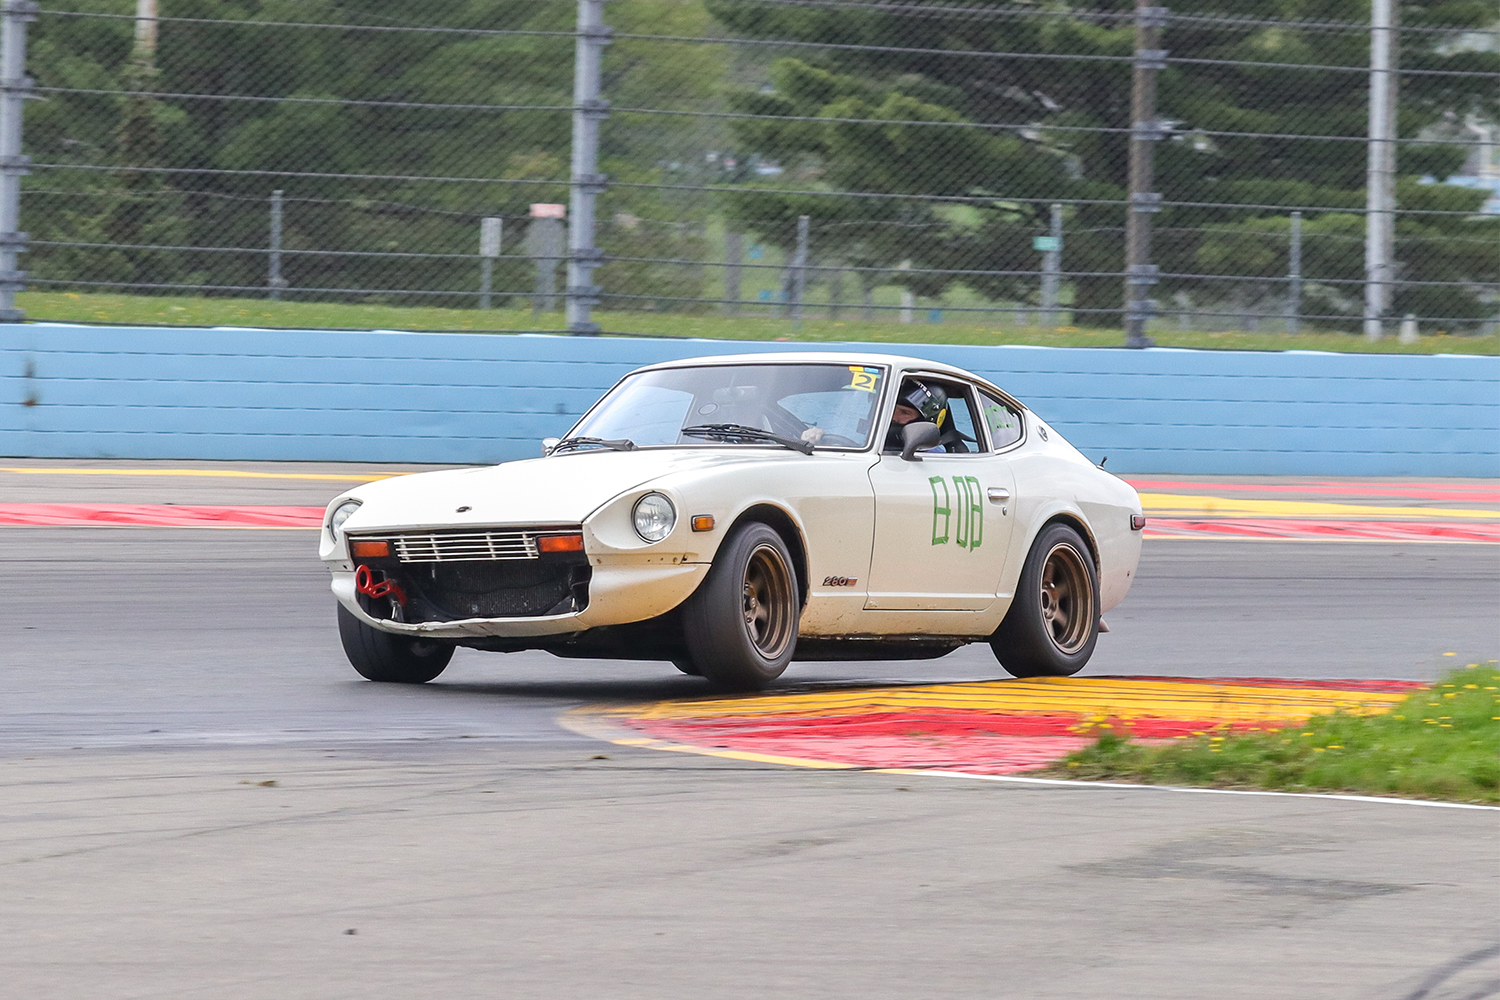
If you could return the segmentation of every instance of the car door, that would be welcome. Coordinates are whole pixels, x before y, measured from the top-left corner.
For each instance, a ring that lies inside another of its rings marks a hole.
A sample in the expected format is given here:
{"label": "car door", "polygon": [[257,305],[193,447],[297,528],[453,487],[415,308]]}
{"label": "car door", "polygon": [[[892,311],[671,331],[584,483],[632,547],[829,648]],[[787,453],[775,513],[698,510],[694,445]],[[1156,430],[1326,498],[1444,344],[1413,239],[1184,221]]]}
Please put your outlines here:
{"label": "car door", "polygon": [[875,503],[875,532],[866,604],[867,610],[982,610],[994,602],[1011,537],[1014,480],[1006,457],[995,454],[975,386],[952,377],[923,378],[948,392],[952,425],[965,439],[966,452],[920,452],[920,461],[904,461],[899,454],[884,451],[869,472]]}

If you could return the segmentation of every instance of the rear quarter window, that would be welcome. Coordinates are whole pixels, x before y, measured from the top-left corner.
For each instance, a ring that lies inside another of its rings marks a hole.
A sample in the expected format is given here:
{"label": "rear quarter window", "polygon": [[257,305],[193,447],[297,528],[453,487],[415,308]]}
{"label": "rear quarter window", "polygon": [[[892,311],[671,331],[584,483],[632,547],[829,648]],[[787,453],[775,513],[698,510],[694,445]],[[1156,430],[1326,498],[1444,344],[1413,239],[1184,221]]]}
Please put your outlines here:
{"label": "rear quarter window", "polygon": [[1020,441],[1022,431],[1020,414],[1010,407],[985,393],[980,393],[982,413],[989,428],[993,450],[999,450]]}

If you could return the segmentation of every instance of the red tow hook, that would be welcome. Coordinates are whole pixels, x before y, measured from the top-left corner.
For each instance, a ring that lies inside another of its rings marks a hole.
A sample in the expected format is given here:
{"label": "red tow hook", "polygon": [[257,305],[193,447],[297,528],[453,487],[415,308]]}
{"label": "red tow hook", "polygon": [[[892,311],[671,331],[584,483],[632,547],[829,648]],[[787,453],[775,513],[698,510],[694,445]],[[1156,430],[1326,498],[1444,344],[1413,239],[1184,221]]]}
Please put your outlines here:
{"label": "red tow hook", "polygon": [[390,598],[403,607],[407,602],[407,598],[401,587],[393,581],[388,579],[376,582],[369,567],[362,564],[357,567],[354,580],[357,591],[372,598]]}

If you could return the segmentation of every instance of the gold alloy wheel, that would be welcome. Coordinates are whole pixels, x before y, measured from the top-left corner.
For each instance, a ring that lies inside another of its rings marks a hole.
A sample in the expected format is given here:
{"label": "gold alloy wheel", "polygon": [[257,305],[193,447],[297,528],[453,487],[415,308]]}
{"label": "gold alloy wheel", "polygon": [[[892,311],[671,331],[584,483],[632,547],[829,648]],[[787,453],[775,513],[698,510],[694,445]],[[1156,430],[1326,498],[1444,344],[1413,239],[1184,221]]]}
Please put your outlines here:
{"label": "gold alloy wheel", "polygon": [[1041,574],[1040,605],[1044,627],[1053,644],[1061,653],[1072,655],[1084,647],[1090,636],[1095,615],[1094,596],[1083,554],[1069,542],[1059,542],[1047,553]]}
{"label": "gold alloy wheel", "polygon": [[747,635],[759,654],[767,660],[775,660],[785,653],[787,647],[794,637],[793,585],[789,568],[775,547],[762,543],[753,550],[747,563],[744,580],[744,619]]}

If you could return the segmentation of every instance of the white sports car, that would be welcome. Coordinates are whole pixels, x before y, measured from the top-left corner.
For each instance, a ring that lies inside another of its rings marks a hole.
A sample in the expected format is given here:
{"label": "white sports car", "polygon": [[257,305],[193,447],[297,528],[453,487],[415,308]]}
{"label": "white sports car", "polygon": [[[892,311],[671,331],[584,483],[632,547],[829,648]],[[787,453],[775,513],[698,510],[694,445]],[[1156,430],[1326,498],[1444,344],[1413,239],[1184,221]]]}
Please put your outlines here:
{"label": "white sports car", "polygon": [[1104,626],[1100,616],[1124,598],[1137,569],[1144,517],[1132,487],[1098,468],[1005,391],[961,369],[911,358],[873,354],[798,353],[711,357],[652,365],[622,378],[562,439],[543,441],[541,457],[488,467],[418,474],[360,485],[329,503],[319,554],[330,569],[343,645],[355,669],[370,680],[421,684],[439,675],[458,646],[504,652],[541,648],[561,656],[663,660],[729,689],[762,688],[796,660],[931,658],[972,642],[989,642],[1002,665],[1015,676],[1070,675],[1084,667]]}

